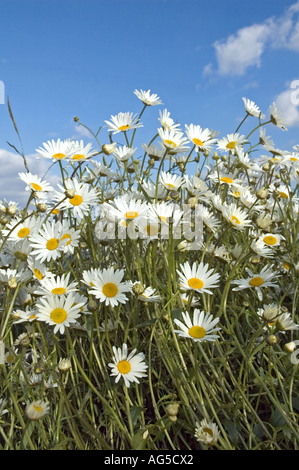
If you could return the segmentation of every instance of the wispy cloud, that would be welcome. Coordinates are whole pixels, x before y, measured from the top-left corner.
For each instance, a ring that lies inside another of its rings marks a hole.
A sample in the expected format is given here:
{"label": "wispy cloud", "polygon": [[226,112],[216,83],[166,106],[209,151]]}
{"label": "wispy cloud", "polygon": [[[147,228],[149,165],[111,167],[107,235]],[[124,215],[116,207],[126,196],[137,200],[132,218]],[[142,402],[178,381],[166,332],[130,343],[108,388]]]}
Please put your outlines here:
{"label": "wispy cloud", "polygon": [[[275,101],[279,110],[284,118],[288,127],[299,127],[299,105],[298,100],[294,100],[294,89],[289,85],[287,85],[287,88],[281,92],[277,97],[276,95]],[[298,82],[299,85],[299,79]],[[298,91],[297,94],[298,96]]]}
{"label": "wispy cloud", "polygon": [[217,73],[222,76],[230,75],[241,76],[245,74],[250,67],[261,67],[263,54],[270,48],[282,48],[291,50],[295,52],[299,52],[299,1],[286,10],[282,16],[268,18],[263,22],[250,25],[239,29],[236,33],[232,34],[225,39],[216,41],[213,45],[215,50],[217,65],[215,71],[211,63],[206,65],[203,70],[203,75],[208,75],[212,73]]}

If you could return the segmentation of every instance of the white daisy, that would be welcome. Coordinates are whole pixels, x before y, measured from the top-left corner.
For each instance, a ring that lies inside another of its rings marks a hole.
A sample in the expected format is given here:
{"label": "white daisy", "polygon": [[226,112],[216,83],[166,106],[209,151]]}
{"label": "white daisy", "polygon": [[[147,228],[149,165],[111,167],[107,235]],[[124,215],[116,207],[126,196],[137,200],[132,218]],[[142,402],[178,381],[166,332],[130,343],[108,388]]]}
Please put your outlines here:
{"label": "white daisy", "polygon": [[183,177],[163,171],[162,171],[159,176],[159,180],[162,185],[168,190],[173,190],[177,191],[184,183],[184,181]]}
{"label": "white daisy", "polygon": [[61,225],[59,225],[54,221],[51,222],[47,221],[40,229],[38,233],[31,236],[30,239],[30,243],[32,247],[32,256],[36,256],[36,258],[42,262],[47,261],[54,260],[60,257],[63,251],[66,244],[66,240],[61,240],[62,236]]}
{"label": "white daisy", "polygon": [[183,133],[172,128],[168,129],[159,128],[158,133],[161,139],[162,143],[166,150],[170,153],[181,153],[185,152],[190,149],[186,144],[188,140]]}
{"label": "white daisy", "polygon": [[246,111],[248,114],[254,117],[259,117],[262,119],[264,119],[265,115],[263,114],[262,113],[258,106],[251,100],[244,97],[241,99],[243,100]]}
{"label": "white daisy", "polygon": [[233,153],[240,150],[245,142],[245,137],[244,135],[240,135],[237,133],[233,133],[235,134],[229,134],[225,137],[224,138],[219,140],[218,143],[218,149],[226,151],[230,151]]}
{"label": "white daisy", "polygon": [[153,288],[149,286],[150,287],[146,287],[144,291],[138,296],[138,299],[145,302],[160,302],[161,300],[161,299],[160,295],[156,294],[156,289]]}
{"label": "white daisy", "polygon": [[62,335],[65,331],[65,327],[69,327],[71,324],[76,323],[77,320],[81,315],[80,307],[84,304],[74,302],[74,297],[71,293],[67,295],[49,295],[45,297],[41,297],[36,303],[36,317],[38,321],[43,321],[52,326],[54,326],[54,335],[59,331]]}
{"label": "white daisy", "polygon": [[27,184],[25,190],[27,191],[31,191],[29,190],[36,192],[40,198],[43,198],[47,192],[49,192],[53,191],[53,187],[47,182],[42,180],[38,175],[33,175],[32,173],[28,172],[26,173],[22,172],[18,174],[20,179]]}
{"label": "white daisy", "polygon": [[279,286],[274,282],[272,282],[273,279],[279,277],[276,272],[271,271],[272,266],[268,267],[264,266],[260,273],[254,274],[249,268],[245,268],[248,274],[249,274],[249,278],[245,279],[233,280],[232,283],[238,286],[232,289],[234,291],[238,291],[249,288],[252,288],[256,290],[258,295],[259,299],[262,300],[262,293],[261,288],[269,287],[273,287],[277,288]]}
{"label": "white daisy", "polygon": [[222,330],[219,327],[215,328],[219,321],[219,317],[215,318],[209,314],[205,314],[205,312],[195,308],[193,314],[193,318],[192,320],[188,312],[183,312],[182,315],[184,323],[178,319],[174,319],[174,323],[180,327],[180,330],[174,330],[180,337],[192,339],[195,342],[214,341],[220,336],[213,334],[217,331]]}
{"label": "white daisy", "polygon": [[202,262],[198,265],[194,262],[192,266],[187,262],[180,265],[181,271],[177,270],[180,280],[180,286],[182,290],[193,290],[200,293],[206,292],[204,293],[213,294],[209,289],[217,287],[220,276],[219,274],[213,274],[213,269],[209,270],[209,266],[206,264],[205,266]]}
{"label": "white daisy", "polygon": [[134,154],[136,152],[137,148],[130,148],[126,146],[121,146],[123,147],[119,147],[114,150],[113,154],[117,159],[117,160],[121,162],[125,162],[129,160]]}
{"label": "white daisy", "polygon": [[179,124],[175,124],[173,120],[170,116],[170,112],[166,109],[162,110],[164,111],[159,110],[159,117],[158,119],[163,129],[178,129],[180,125]]}
{"label": "white daisy", "polygon": [[[58,185],[61,191],[56,191],[55,198],[58,201],[62,201],[59,207],[61,210],[70,209],[73,215],[80,219],[84,217],[84,215],[88,214],[91,208],[94,204],[98,202],[98,194],[97,189],[91,187],[87,183],[82,183],[76,179],[72,179],[68,178],[70,179],[65,180],[65,185],[66,189],[62,185]],[[73,192],[72,196],[63,201],[62,200],[65,195],[65,190]]]}
{"label": "white daisy", "polygon": [[238,230],[244,230],[246,227],[251,226],[251,221],[247,218],[248,216],[247,212],[246,212],[238,207],[237,206],[237,205],[233,203],[233,204],[223,206],[222,211],[222,213],[224,217],[232,226]]}
{"label": "white daisy", "polygon": [[207,445],[214,445],[218,440],[220,435],[219,430],[216,424],[206,419],[203,419],[200,423],[196,421],[195,434],[194,433],[195,437],[199,442],[202,442]]}
{"label": "white daisy", "polygon": [[282,240],[285,240],[285,238],[281,235],[273,233],[266,233],[262,235],[259,238],[263,243],[271,247],[271,248],[274,247],[279,246]]}
{"label": "white daisy", "polygon": [[270,107],[270,119],[273,124],[278,127],[284,131],[286,131],[287,130],[286,123],[285,119],[282,117],[280,112],[277,108],[277,106],[275,102],[273,102],[273,103]]}
{"label": "white daisy", "polygon": [[23,217],[17,216],[9,222],[6,226],[7,227],[1,231],[4,237],[8,236],[8,239],[15,242],[22,240],[29,239],[31,234],[36,232],[39,228],[41,223],[40,219],[37,219],[33,216],[23,220]]}
{"label": "white daisy", "polygon": [[40,282],[40,287],[36,291],[37,294],[47,294],[60,295],[67,294],[71,292],[74,292],[78,290],[78,286],[76,282],[70,282],[70,273],[54,276],[42,279]]}
{"label": "white daisy", "polygon": [[45,142],[47,143],[43,143],[44,148],[40,147],[39,149],[36,149],[36,151],[41,157],[45,158],[50,159],[55,162],[67,159],[71,156],[71,150],[69,146],[69,142],[67,141],[61,141],[59,138],[56,142],[53,139],[50,141]]}
{"label": "white daisy", "polygon": [[34,421],[38,420],[42,418],[49,413],[50,407],[49,402],[46,402],[41,400],[37,400],[30,403],[26,406],[25,412],[27,416],[29,419]]}
{"label": "white daisy", "polygon": [[90,294],[94,296],[106,305],[116,306],[120,303],[125,304],[128,299],[125,294],[126,293],[131,291],[130,282],[122,282],[124,274],[124,270],[115,270],[112,266],[111,268],[100,270],[92,281],[94,285],[93,285],[89,291]]}
{"label": "white daisy", "polygon": [[151,158],[157,161],[162,159],[165,153],[165,148],[164,150],[161,146],[159,147],[155,145],[149,145],[143,144],[142,146],[144,150],[148,155]]}
{"label": "white daisy", "polygon": [[198,125],[191,124],[189,125],[185,125],[186,134],[188,138],[195,146],[196,151],[210,151],[212,146],[212,145],[216,143],[216,139],[212,138],[212,131],[207,128],[203,129]]}
{"label": "white daisy", "polygon": [[108,131],[113,133],[114,134],[121,132],[125,132],[129,130],[138,128],[143,126],[139,121],[137,114],[133,115],[135,114],[129,112],[123,113],[121,112],[116,115],[110,117],[112,122],[108,121],[104,121],[107,125],[108,129]]}
{"label": "white daisy", "polygon": [[83,140],[79,140],[81,141],[71,141],[69,142],[69,146],[67,147],[68,151],[68,159],[75,162],[78,161],[84,161],[89,159],[95,156],[98,152],[92,148],[92,144],[90,143],[89,143],[85,145]]}
{"label": "white daisy", "polygon": [[121,196],[108,203],[103,203],[102,208],[105,212],[107,217],[112,220],[116,219],[125,223],[142,218],[146,217],[147,212],[148,208],[146,203],[135,199],[130,199],[126,196]]}
{"label": "white daisy", "polygon": [[139,99],[145,104],[148,106],[153,106],[163,104],[159,97],[158,98],[157,94],[150,94],[151,90],[143,91],[145,90],[139,90],[138,92],[137,88],[134,92],[134,93],[137,97]]}
{"label": "white daisy", "polygon": [[117,348],[113,346],[113,362],[107,365],[112,369],[110,375],[115,377],[115,384],[122,378],[124,378],[125,386],[129,388],[132,382],[139,383],[139,379],[147,375],[146,371],[148,367],[144,361],[145,357],[144,353],[136,353],[137,349],[133,349],[128,355],[128,348],[126,344],[122,344],[122,348]]}

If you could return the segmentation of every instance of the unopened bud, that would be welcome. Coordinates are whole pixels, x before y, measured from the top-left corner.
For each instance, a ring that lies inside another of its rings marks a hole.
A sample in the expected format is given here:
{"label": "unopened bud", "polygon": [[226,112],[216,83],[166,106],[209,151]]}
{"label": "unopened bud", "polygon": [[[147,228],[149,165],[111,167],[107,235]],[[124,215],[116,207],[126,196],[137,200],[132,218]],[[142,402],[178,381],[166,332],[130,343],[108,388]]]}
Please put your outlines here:
{"label": "unopened bud", "polygon": [[266,339],[267,344],[270,346],[274,346],[277,342],[278,341],[276,336],[274,335],[268,335]]}
{"label": "unopened bud", "polygon": [[36,204],[36,207],[39,212],[44,213],[47,211],[47,205],[44,203],[40,203]]}
{"label": "unopened bud", "polygon": [[79,121],[79,117],[75,116],[74,119],[75,122],[78,122]]}
{"label": "unopened bud", "polygon": [[257,191],[256,196],[260,199],[266,199],[268,194],[268,192],[266,188],[262,188]]}
{"label": "unopened bud", "polygon": [[70,188],[68,189],[66,189],[65,194],[69,199],[73,198],[75,195],[76,194],[74,189]]}
{"label": "unopened bud", "polygon": [[111,143],[113,144],[104,144],[102,147],[102,151],[103,151],[105,155],[111,155],[114,151],[116,147],[116,143]]}
{"label": "unopened bud", "polygon": [[143,294],[145,290],[143,285],[140,283],[136,283],[132,286],[132,290],[134,294],[139,295]]}
{"label": "unopened bud", "polygon": [[12,277],[14,278],[11,278],[8,282],[8,287],[10,290],[14,290],[16,289],[18,284],[16,278]]}
{"label": "unopened bud", "polygon": [[289,342],[284,345],[284,350],[289,353],[295,352],[293,351],[296,349],[296,345],[295,342]]}
{"label": "unopened bud", "polygon": [[66,358],[61,358],[63,359],[60,359],[58,366],[59,371],[64,373],[71,369],[71,363],[70,359]]}
{"label": "unopened bud", "polygon": [[172,421],[176,421],[177,419],[177,418],[179,407],[180,406],[179,403],[173,403],[175,404],[170,404],[166,406],[166,412],[168,416]]}

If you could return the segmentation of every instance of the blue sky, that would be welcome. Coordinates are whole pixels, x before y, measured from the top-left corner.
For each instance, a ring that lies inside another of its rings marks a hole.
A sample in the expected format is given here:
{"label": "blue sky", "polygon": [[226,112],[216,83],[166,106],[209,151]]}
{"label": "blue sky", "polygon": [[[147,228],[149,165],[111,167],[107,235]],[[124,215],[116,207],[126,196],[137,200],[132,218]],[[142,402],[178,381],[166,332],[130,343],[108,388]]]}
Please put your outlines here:
{"label": "blue sky", "polygon": [[[36,148],[49,139],[83,138],[86,143],[93,140],[81,133],[72,119],[77,114],[82,122],[95,130],[117,112],[140,112],[142,104],[133,93],[135,89],[149,89],[163,100],[163,106],[148,108],[143,118],[144,128],[140,133],[140,139],[146,142],[155,134],[158,126],[158,109],[167,108],[171,113],[171,117],[182,125],[193,123],[219,131],[221,136],[233,132],[244,115],[243,96],[255,101],[266,115],[272,102],[276,101],[288,120],[288,133],[271,126],[268,130],[277,147],[289,150],[299,142],[299,108],[290,101],[290,84],[299,78],[299,3],[295,0],[254,0],[248,1],[224,0],[0,0],[1,25],[0,34],[0,77],[10,101],[22,139],[25,153],[33,156]],[[0,198],[14,199],[20,186],[16,181],[18,171],[23,171],[22,162],[15,157],[7,142],[19,145],[5,104],[0,106],[0,161],[2,172],[0,179]],[[45,162],[36,163],[32,156],[32,168],[42,170]],[[104,128],[100,134],[101,144],[109,139]],[[249,121],[250,129],[255,121]]]}

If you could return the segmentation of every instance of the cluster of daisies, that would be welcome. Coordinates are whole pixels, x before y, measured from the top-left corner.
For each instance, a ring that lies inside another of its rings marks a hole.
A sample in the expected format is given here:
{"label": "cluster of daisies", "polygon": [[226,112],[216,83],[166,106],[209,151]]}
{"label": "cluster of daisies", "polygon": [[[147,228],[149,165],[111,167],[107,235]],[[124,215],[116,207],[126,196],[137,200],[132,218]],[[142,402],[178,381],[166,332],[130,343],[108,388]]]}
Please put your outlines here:
{"label": "cluster of daisies", "polygon": [[[159,97],[149,91],[135,90],[135,95],[144,104],[141,113],[121,112],[105,121],[106,133],[102,138],[105,142],[100,145],[100,136],[96,135],[99,148],[95,150],[92,144],[70,139],[46,142],[36,150],[38,158],[61,167],[61,179],[54,188],[44,177],[27,171],[18,174],[28,194],[28,204],[21,210],[17,202],[3,200],[0,204],[0,298],[2,322],[0,336],[5,338],[7,329],[16,324],[46,323],[57,334],[64,335],[67,329],[85,328],[85,317],[94,313],[90,307],[92,298],[111,311],[120,306],[126,311],[126,304],[132,296],[141,302],[152,302],[164,305],[171,300],[155,287],[127,277],[125,259],[120,259],[117,266],[108,265],[117,244],[124,244],[127,238],[140,240],[139,248],[143,257],[150,244],[162,245],[174,240],[179,261],[176,267],[178,292],[172,292],[182,309],[181,318],[174,318],[175,332],[180,338],[198,343],[217,341],[220,337],[221,319],[216,311],[210,312],[200,307],[202,298],[221,292],[232,270],[231,293],[247,290],[258,305],[257,316],[271,335],[299,329],[295,316],[279,302],[283,293],[279,279],[290,276],[290,296],[294,294],[291,273],[299,274],[297,256],[299,197],[299,145],[288,151],[277,149],[265,130],[266,123],[286,131],[286,125],[275,104],[270,107],[268,120],[253,101],[244,98],[245,120],[256,119],[256,133],[248,136],[235,132],[220,139],[217,132],[193,123],[182,126],[174,121],[167,109],[160,110],[156,135],[139,150],[134,147],[135,130],[143,127],[141,116],[146,108],[163,104]],[[113,346],[113,358],[108,365],[116,382],[122,378],[126,387],[146,376],[148,367],[144,353],[131,350],[124,344]],[[205,421],[197,423],[196,437],[204,443],[216,442],[219,433],[215,424]],[[39,401],[27,409],[34,419],[48,410],[48,404],[43,407]],[[104,248],[105,257],[101,258],[101,266],[93,264],[92,252]],[[104,331],[114,327],[113,315],[99,327]],[[13,293],[13,304],[5,311],[7,292]],[[72,268],[79,258],[82,268],[80,274]],[[237,271],[241,263],[245,269]],[[257,146],[261,152],[257,158]]]}

